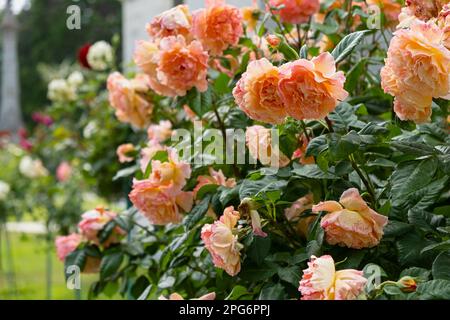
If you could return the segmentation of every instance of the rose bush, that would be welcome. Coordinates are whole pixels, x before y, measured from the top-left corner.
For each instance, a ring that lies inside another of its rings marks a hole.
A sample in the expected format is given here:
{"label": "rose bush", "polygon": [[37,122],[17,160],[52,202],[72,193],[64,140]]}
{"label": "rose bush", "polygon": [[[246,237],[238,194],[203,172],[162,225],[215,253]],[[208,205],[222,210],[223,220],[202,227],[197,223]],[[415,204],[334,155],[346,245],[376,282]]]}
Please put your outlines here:
{"label": "rose bush", "polygon": [[[69,150],[67,163],[75,159],[91,188],[113,199],[127,198],[129,208],[114,215],[102,208],[79,217],[82,222],[65,231],[75,234],[57,240],[58,254],[67,265],[78,265],[81,270],[98,270],[99,278],[90,289],[90,298],[118,293],[128,299],[191,299],[196,297],[226,299],[450,299],[448,270],[450,155],[448,105],[450,90],[447,5],[441,1],[432,8],[424,1],[300,1],[265,1],[265,6],[239,9],[222,1],[207,1],[205,8],[192,13],[184,4],[158,15],[145,26],[149,36],[138,43],[134,59],[139,72],[119,73],[103,44],[97,47],[95,57],[107,59],[83,74],[96,79],[94,86],[79,83],[73,93],[68,81],[50,85],[51,97],[57,97],[50,109],[55,123],[40,128],[52,132],[40,154],[49,155],[51,150]],[[68,119],[61,116],[68,105],[80,110],[83,136],[72,137],[76,143],[59,145],[51,141],[76,132],[60,128]],[[69,173],[63,164],[58,174],[64,182]],[[54,173],[49,161],[43,159],[49,173]],[[35,141],[24,137],[24,146]],[[108,80],[103,67],[111,71]]]}

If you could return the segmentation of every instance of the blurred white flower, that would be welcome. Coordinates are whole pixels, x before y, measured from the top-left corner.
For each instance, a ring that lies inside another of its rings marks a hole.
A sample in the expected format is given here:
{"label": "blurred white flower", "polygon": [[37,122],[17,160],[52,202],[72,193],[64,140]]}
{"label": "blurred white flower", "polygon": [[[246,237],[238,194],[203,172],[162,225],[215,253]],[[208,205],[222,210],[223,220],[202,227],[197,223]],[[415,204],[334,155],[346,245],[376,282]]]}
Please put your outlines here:
{"label": "blurred white flower", "polygon": [[74,101],[77,97],[76,91],[76,87],[73,86],[69,84],[69,82],[63,79],[55,79],[50,82],[48,86],[48,98],[53,101],[58,102]]}
{"label": "blurred white flower", "polygon": [[9,184],[5,182],[0,180],[0,200],[5,200],[7,196],[10,191],[10,186]]}
{"label": "blurred white flower", "polygon": [[67,79],[67,81],[69,85],[74,87],[77,88],[84,82],[84,78],[82,73],[79,71],[75,71],[71,73]]}
{"label": "blurred white flower", "polygon": [[103,71],[112,65],[114,57],[113,50],[110,44],[105,41],[99,41],[94,43],[89,50],[87,57],[88,62],[92,69],[99,71]]}
{"label": "blurred white flower", "polygon": [[37,159],[35,160],[28,156],[26,156],[21,159],[19,166],[19,169],[20,173],[26,177],[33,179],[34,178],[43,177],[48,175],[48,171],[43,165],[41,160]]}

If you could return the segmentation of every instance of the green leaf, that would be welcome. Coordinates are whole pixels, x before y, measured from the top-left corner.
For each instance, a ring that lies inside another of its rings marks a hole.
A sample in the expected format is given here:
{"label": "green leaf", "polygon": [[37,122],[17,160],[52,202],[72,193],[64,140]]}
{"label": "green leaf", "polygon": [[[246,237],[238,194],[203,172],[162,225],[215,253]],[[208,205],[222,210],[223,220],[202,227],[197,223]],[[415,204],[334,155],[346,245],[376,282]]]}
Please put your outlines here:
{"label": "green leaf", "polygon": [[129,167],[119,170],[113,178],[113,181],[116,181],[122,178],[128,177],[134,175],[137,170],[139,170],[139,166],[138,165],[134,165],[134,166]]}
{"label": "green leaf", "polygon": [[142,275],[136,279],[131,288],[130,293],[133,298],[139,300],[146,300],[146,298],[144,299],[139,299],[141,298],[143,293],[150,287],[150,291],[152,286],[151,286],[149,281],[146,276]]}
{"label": "green leaf", "polygon": [[301,276],[301,270],[299,267],[293,266],[294,267],[280,268],[278,271],[278,276],[279,276],[281,280],[285,281],[291,284],[295,287],[298,287]]}
{"label": "green leaf", "polygon": [[406,141],[392,141],[391,144],[392,147],[403,153],[416,156],[424,156],[437,154],[437,150],[434,148],[429,146],[422,143]]}
{"label": "green leaf", "polygon": [[416,226],[425,231],[432,231],[436,229],[436,228],[445,224],[445,217],[440,215],[436,215],[422,210],[416,209],[412,209],[408,211],[408,221],[412,224]]}
{"label": "green leaf", "polygon": [[111,276],[117,272],[123,260],[124,256],[122,252],[115,252],[106,255],[102,258],[100,268],[100,277],[101,279],[105,279]]}
{"label": "green leaf", "polygon": [[428,251],[434,250],[443,251],[450,250],[450,240],[447,240],[442,242],[429,245],[426,247],[422,249],[421,253],[424,253]]}
{"label": "green leaf", "polygon": [[358,119],[355,113],[355,107],[350,104],[346,102],[341,102],[334,111],[329,114],[329,119],[332,121],[335,131],[343,132],[347,132],[350,128],[350,127],[354,126],[358,123]]}
{"label": "green leaf", "polygon": [[219,188],[219,185],[215,184],[209,184],[202,186],[198,191],[195,198],[200,200],[202,199],[208,194],[212,194],[216,193],[218,188]]}
{"label": "green leaf", "polygon": [[402,271],[399,277],[400,278],[407,276],[408,276],[420,279],[422,281],[428,281],[431,273],[429,270],[422,268],[416,267],[412,267]]}
{"label": "green leaf", "polygon": [[317,156],[322,152],[328,148],[328,142],[327,137],[330,135],[320,135],[309,142],[307,147],[305,156],[307,157],[312,156]]}
{"label": "green leaf", "polygon": [[239,192],[239,195],[241,200],[248,197],[254,197],[258,196],[262,199],[265,193],[269,193],[273,191],[281,191],[287,185],[287,181],[283,180],[278,180],[272,176],[266,176],[259,180],[255,180],[245,179],[241,185]]}
{"label": "green leaf", "polygon": [[354,49],[358,46],[366,35],[372,31],[365,30],[363,31],[358,31],[350,34],[344,37],[335,48],[331,54],[334,58],[336,63],[337,64],[345,59],[349,55],[351,54]]}
{"label": "green leaf", "polygon": [[261,265],[264,261],[268,254],[270,250],[271,245],[271,241],[269,237],[264,237],[255,236],[253,241],[252,243],[248,249],[248,253],[249,258],[253,260],[257,265]]}
{"label": "green leaf", "polygon": [[431,241],[423,238],[416,233],[410,232],[404,235],[396,241],[396,245],[398,252],[398,257],[399,261],[402,266],[416,265],[424,262],[428,262],[430,255],[421,255],[422,249],[431,244]]}
{"label": "green leaf", "polygon": [[205,197],[200,203],[193,208],[191,212],[186,219],[185,223],[185,227],[187,231],[193,228],[205,215],[208,210],[211,199],[211,195],[209,194],[205,196]]}
{"label": "green leaf", "polygon": [[87,255],[84,249],[77,249],[66,256],[64,263],[65,268],[66,272],[65,272],[66,280],[72,274],[68,273],[67,272],[68,268],[71,266],[77,266],[81,272],[82,270],[83,272],[86,263]]}
{"label": "green leaf", "polygon": [[389,220],[388,224],[384,227],[384,237],[399,236],[403,234],[404,234],[412,229],[414,227],[411,225],[406,223],[393,220]]}
{"label": "green leaf", "polygon": [[[436,258],[433,263],[432,268],[432,273],[433,277],[436,281],[436,279],[450,280],[450,251],[445,251],[447,252],[441,252]],[[450,250],[450,241],[448,241],[449,243],[449,249],[447,250]]]}
{"label": "green leaf", "polygon": [[361,143],[361,139],[355,131],[352,131],[347,134],[343,136],[336,134],[331,135],[331,140],[329,144],[329,152],[331,156],[334,160],[340,160],[347,159],[349,155],[353,153],[360,148]]}
{"label": "green leaf", "polygon": [[313,164],[309,165],[306,165],[300,166],[292,170],[292,173],[299,176],[314,179],[338,179],[338,178],[334,173],[330,172],[325,172],[320,169],[317,165]]}
{"label": "green leaf", "polygon": [[279,266],[273,263],[269,262],[265,262],[265,263],[259,266],[250,266],[243,268],[239,275],[241,278],[251,282],[255,282],[263,280],[267,280],[277,273]]}
{"label": "green leaf", "polygon": [[161,289],[172,288],[175,283],[176,279],[172,276],[168,276],[164,275],[160,280],[158,284],[158,287]]}
{"label": "green leaf", "polygon": [[281,300],[285,299],[286,295],[284,288],[281,284],[268,284],[262,288],[259,298],[259,300]]}
{"label": "green leaf", "polygon": [[419,284],[417,288],[417,292],[422,300],[450,300],[450,280],[444,280],[438,279],[440,280],[433,280]]}
{"label": "green leaf", "polygon": [[299,56],[295,49],[294,49],[286,42],[282,36],[279,36],[280,40],[281,40],[280,43],[277,48],[284,56],[288,61],[292,61],[300,59],[299,58]]}
{"label": "green leaf", "polygon": [[217,93],[221,94],[225,94],[230,92],[231,90],[229,84],[231,79],[230,78],[230,77],[223,73],[222,73],[215,79],[214,84],[214,88]]}
{"label": "green leaf", "polygon": [[250,295],[250,294],[246,288],[242,286],[238,285],[234,287],[230,293],[225,299],[226,300],[240,300],[240,298],[246,298],[244,297]]}

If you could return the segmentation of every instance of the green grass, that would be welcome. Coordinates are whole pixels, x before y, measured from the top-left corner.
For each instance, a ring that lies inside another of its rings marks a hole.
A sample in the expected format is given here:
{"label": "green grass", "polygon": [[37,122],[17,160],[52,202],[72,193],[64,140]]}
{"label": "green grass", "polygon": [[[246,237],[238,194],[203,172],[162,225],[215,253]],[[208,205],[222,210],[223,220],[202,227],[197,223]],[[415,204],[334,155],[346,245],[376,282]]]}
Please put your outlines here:
{"label": "green grass", "polygon": [[[6,248],[4,238],[2,238],[1,248],[0,289],[0,300],[11,299],[36,300],[47,299],[47,280],[46,276],[47,264],[47,244],[42,236],[18,234],[13,233],[9,235],[12,251],[12,257],[14,269],[16,291],[7,274],[9,261],[6,256]],[[64,268],[63,263],[58,260],[53,246],[51,247],[51,275],[52,280],[51,291],[51,299],[56,300],[72,300],[76,298],[73,290],[67,289],[64,277]],[[95,281],[98,275],[82,275],[81,280],[81,295],[82,299],[86,299],[90,284]]]}

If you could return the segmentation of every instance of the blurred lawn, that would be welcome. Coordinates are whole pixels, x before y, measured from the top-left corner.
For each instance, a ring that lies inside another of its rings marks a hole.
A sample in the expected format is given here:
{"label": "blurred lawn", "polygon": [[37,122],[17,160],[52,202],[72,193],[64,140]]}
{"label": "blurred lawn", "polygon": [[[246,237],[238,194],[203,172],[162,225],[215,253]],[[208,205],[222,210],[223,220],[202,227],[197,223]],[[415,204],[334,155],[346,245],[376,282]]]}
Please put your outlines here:
{"label": "blurred lawn", "polygon": [[[46,247],[46,243],[43,236],[29,235],[15,233],[11,233],[10,236],[14,266],[16,287],[16,292],[13,291],[5,273],[5,267],[7,267],[5,244],[4,237],[2,240],[1,259],[0,278],[0,300],[13,299],[38,300],[46,299],[46,262],[47,256]],[[75,292],[66,288],[63,263],[58,260],[52,245],[52,283],[51,298],[54,300],[71,300],[75,299]],[[81,288],[81,293],[82,299],[86,299],[90,284],[97,279],[98,275],[82,275]]]}

